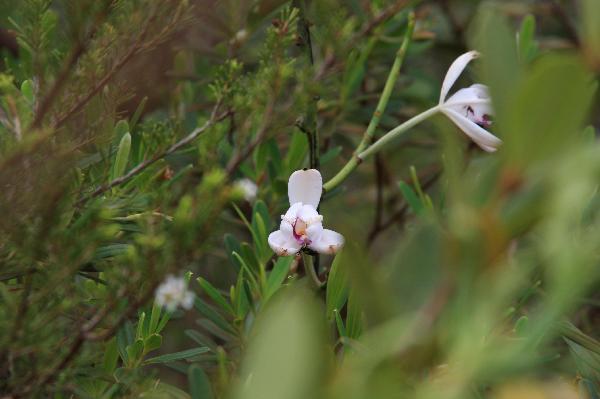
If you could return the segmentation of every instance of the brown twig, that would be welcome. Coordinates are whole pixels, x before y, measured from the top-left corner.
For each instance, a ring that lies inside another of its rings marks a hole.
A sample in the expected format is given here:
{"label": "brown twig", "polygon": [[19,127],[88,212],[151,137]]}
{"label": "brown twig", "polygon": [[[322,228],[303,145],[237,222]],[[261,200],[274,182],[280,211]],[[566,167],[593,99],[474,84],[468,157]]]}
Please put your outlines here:
{"label": "brown twig", "polygon": [[[160,39],[160,34],[148,42],[144,42],[149,29],[154,23],[157,17],[157,11],[155,10],[146,21],[144,26],[141,31],[134,40],[125,53],[97,83],[82,97],[77,100],[66,112],[58,117],[51,126],[55,129],[61,126],[70,118],[84,107],[134,56],[156,45]],[[172,24],[160,31],[163,33],[176,25]]]}
{"label": "brown twig", "polygon": [[233,175],[233,174],[241,164],[246,159],[251,155],[253,150],[264,140],[269,130],[270,125],[274,110],[275,102],[273,98],[268,104],[265,111],[261,125],[253,140],[246,146],[237,150],[235,154],[230,160],[226,167],[226,174],[230,179]]}
{"label": "brown twig", "polygon": [[54,82],[47,94],[40,102],[37,108],[34,119],[29,128],[36,129],[40,127],[44,117],[59,94],[67,79],[80,58],[87,50],[90,42],[109,13],[113,0],[106,0],[101,10],[97,15],[91,28],[84,38],[80,39],[74,47]]}
{"label": "brown twig", "polygon": [[[380,25],[396,14],[400,10],[408,4],[410,0],[398,0],[389,6],[372,19],[366,22],[361,29],[361,30],[353,35],[348,42],[347,48],[351,48],[355,46],[360,39],[370,34]],[[315,76],[315,80],[320,80],[326,75],[329,70],[333,68],[336,64],[335,54],[331,53],[324,60],[321,67]]]}
{"label": "brown twig", "polygon": [[87,196],[79,199],[75,204],[76,207],[79,207],[86,203],[87,201],[100,195],[114,187],[122,184],[130,180],[134,177],[159,160],[173,153],[196,139],[199,135],[203,133],[215,124],[226,118],[229,114],[229,111],[217,116],[218,109],[221,103],[217,103],[214,108],[208,121],[200,127],[194,130],[182,139],[171,146],[166,150],[158,153],[149,159],[139,164],[127,173],[105,184],[98,187]]}
{"label": "brown twig", "polygon": [[[405,202],[401,207],[389,217],[387,221],[381,223],[373,228],[369,234],[367,241],[369,246],[373,243],[378,236],[386,230],[395,224],[402,225],[405,221],[406,217],[409,207],[409,205]],[[438,179],[442,175],[441,170],[438,166],[433,172],[427,172],[431,176],[422,184],[422,189],[424,192],[430,188]]]}

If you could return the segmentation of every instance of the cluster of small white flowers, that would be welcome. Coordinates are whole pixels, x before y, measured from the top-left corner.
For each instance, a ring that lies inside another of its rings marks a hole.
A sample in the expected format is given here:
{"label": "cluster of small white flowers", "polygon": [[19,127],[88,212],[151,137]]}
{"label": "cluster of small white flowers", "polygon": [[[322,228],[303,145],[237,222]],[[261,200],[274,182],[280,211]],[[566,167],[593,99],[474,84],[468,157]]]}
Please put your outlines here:
{"label": "cluster of small white flowers", "polygon": [[253,202],[256,198],[258,191],[258,187],[255,182],[247,178],[243,178],[236,181],[235,185],[243,194],[245,200],[249,202]]}
{"label": "cluster of small white flowers", "polygon": [[164,307],[169,311],[174,311],[179,306],[185,309],[191,309],[194,302],[194,294],[192,291],[188,290],[187,283],[183,277],[176,277],[169,275],[161,285],[155,290],[155,301],[159,306]]}

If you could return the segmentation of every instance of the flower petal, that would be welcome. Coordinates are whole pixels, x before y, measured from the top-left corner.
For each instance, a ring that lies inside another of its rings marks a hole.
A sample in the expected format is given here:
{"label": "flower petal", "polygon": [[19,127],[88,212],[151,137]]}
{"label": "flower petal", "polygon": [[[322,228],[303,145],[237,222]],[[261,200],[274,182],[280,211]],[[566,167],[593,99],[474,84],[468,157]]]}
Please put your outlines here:
{"label": "flower petal", "polygon": [[476,51],[471,51],[461,55],[452,63],[447,72],[443,82],[441,91],[440,96],[439,104],[442,104],[447,96],[451,88],[463,71],[470,61],[471,61],[479,56],[479,53]]}
{"label": "flower petal", "polygon": [[278,230],[271,233],[268,238],[268,243],[271,248],[277,255],[282,256],[289,256],[294,255],[300,251],[301,245],[294,240],[293,236],[290,236],[279,230]]}
{"label": "flower petal", "polygon": [[493,152],[502,144],[501,140],[464,116],[450,108],[443,107],[441,110],[446,116],[479,146],[486,151]]}
{"label": "flower petal", "polygon": [[334,231],[328,229],[324,229],[321,234],[319,240],[316,240],[309,245],[309,248],[317,252],[324,254],[335,254],[343,247],[344,243],[344,237],[340,234]]}
{"label": "flower petal", "polygon": [[316,209],[318,206],[322,192],[322,178],[320,173],[317,169],[297,170],[290,176],[288,184],[288,194],[290,205],[300,202],[304,204],[311,205]]}

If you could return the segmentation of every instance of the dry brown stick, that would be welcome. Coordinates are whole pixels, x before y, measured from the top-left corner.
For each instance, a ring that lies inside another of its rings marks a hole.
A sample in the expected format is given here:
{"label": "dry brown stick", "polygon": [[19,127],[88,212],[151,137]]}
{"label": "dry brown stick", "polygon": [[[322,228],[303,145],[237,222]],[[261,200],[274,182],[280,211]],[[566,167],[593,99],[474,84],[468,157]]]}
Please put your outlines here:
{"label": "dry brown stick", "polygon": [[106,0],[102,8],[96,17],[91,28],[84,38],[79,40],[69,56],[66,62],[55,80],[53,85],[46,96],[41,100],[36,111],[35,117],[30,126],[35,129],[40,127],[44,117],[59,94],[68,77],[80,58],[87,50],[90,42],[100,26],[108,15],[110,8],[113,3],[113,0]]}
{"label": "dry brown stick", "polygon": [[265,138],[268,132],[274,109],[275,101],[272,99],[268,104],[265,111],[261,126],[254,138],[244,149],[239,149],[226,166],[226,172],[228,177],[231,177],[240,165]]}
{"label": "dry brown stick", "polygon": [[[408,0],[398,0],[365,24],[360,31],[356,33],[349,39],[347,48],[351,48],[355,46],[358,41],[363,37],[368,35],[378,26],[396,14],[401,9],[408,4]],[[319,80],[324,77],[327,72],[336,65],[335,54],[330,54],[325,58],[319,71],[316,73],[315,80]]]}
{"label": "dry brown stick", "polygon": [[[405,202],[400,209],[393,213],[387,221],[381,223],[370,231],[368,238],[368,245],[371,245],[378,236],[393,225],[397,223],[403,223],[406,215],[409,208],[409,205]],[[436,169],[434,173],[431,174],[431,176],[422,186],[423,191],[425,191],[433,185],[441,175],[441,169]]]}
{"label": "dry brown stick", "polygon": [[59,116],[52,126],[55,129],[61,126],[66,121],[85,106],[129,61],[146,47],[143,42],[149,28],[157,17],[154,13],[148,20],[140,33],[129,47],[124,56],[116,63],[112,67],[101,80],[97,82],[92,89],[81,98],[70,108],[63,114]]}
{"label": "dry brown stick", "polygon": [[86,203],[87,201],[100,195],[114,187],[122,184],[128,181],[159,160],[173,153],[193,141],[201,134],[218,122],[226,118],[230,112],[226,112],[220,115],[215,115],[220,105],[219,102],[214,108],[208,121],[203,125],[195,129],[189,134],[179,141],[172,145],[166,150],[158,153],[149,159],[146,160],[136,166],[127,173],[105,184],[98,187],[88,195],[78,200],[75,204],[76,207],[79,207]]}

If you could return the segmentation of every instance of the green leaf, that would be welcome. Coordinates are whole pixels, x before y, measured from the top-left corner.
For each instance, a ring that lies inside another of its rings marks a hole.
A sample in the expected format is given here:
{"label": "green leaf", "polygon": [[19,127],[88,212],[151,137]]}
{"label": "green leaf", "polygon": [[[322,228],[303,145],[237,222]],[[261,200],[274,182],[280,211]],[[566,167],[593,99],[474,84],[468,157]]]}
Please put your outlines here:
{"label": "green leaf", "polygon": [[344,270],[344,252],[342,249],[335,257],[332,263],[331,269],[328,277],[326,293],[326,306],[328,319],[332,320],[334,317],[334,311],[337,310],[339,312],[343,307],[346,301],[348,294],[348,279],[346,270]]}
{"label": "green leaf", "polygon": [[522,316],[515,322],[514,331],[517,336],[522,337],[526,336],[527,331],[529,323],[529,318],[526,316]]}
{"label": "green leaf", "polygon": [[234,304],[236,314],[237,318],[241,320],[245,317],[249,310],[249,303],[243,290],[244,273],[243,269],[238,275],[237,281],[235,287],[231,287],[231,297]]}
{"label": "green leaf", "polygon": [[124,363],[128,360],[126,348],[134,342],[134,333],[132,324],[130,321],[126,321],[117,332],[117,343],[120,355]]}
{"label": "green leaf", "polygon": [[131,147],[131,136],[129,133],[125,133],[120,141],[118,149],[112,171],[111,180],[113,180],[123,175],[126,169],[129,159],[129,155]]}
{"label": "green leaf", "polygon": [[401,180],[398,184],[400,190],[404,198],[410,207],[416,215],[421,215],[424,210],[423,204],[417,195],[414,191],[408,184]]}
{"label": "green leaf", "polygon": [[206,280],[200,277],[196,279],[196,280],[209,297],[216,303],[225,311],[233,315],[235,313],[231,305],[219,292],[219,291]]}
{"label": "green leaf", "polygon": [[600,355],[587,349],[571,340],[567,338],[564,338],[569,347],[571,354],[575,360],[578,370],[582,376],[596,381],[600,381]]}
{"label": "green leaf", "polygon": [[196,330],[191,329],[187,329],[184,333],[198,344],[201,346],[205,346],[211,349],[211,351],[216,352],[217,350],[217,346],[212,339]]}
{"label": "green leaf", "polygon": [[238,273],[240,269],[240,265],[233,255],[233,252],[241,253],[240,245],[239,241],[231,234],[224,234],[224,243],[227,255],[229,258],[230,262],[235,268]]}
{"label": "green leaf", "polygon": [[345,326],[338,309],[334,309],[333,312],[334,317],[339,336],[342,337],[346,337],[346,335],[347,335]]}
{"label": "green leaf", "polygon": [[148,359],[144,362],[145,365],[152,364],[174,362],[172,361],[183,360],[188,359],[201,354],[206,353],[210,351],[210,349],[206,347],[200,347],[164,355],[159,356]]}
{"label": "green leaf", "polygon": [[131,118],[130,127],[131,128],[126,131],[131,131],[133,132],[146,105],[148,98],[146,95],[140,102],[133,115]]}
{"label": "green leaf", "polygon": [[171,314],[170,312],[163,312],[162,316],[158,325],[156,329],[155,333],[160,333],[164,328],[169,320],[170,320]]}
{"label": "green leaf", "polygon": [[308,153],[308,145],[305,134],[297,131],[292,134],[286,157],[285,162],[287,166],[287,171],[289,175],[294,171],[302,168],[303,165]]}
{"label": "green leaf", "polygon": [[204,371],[199,367],[193,364],[188,371],[188,380],[192,399],[212,399],[213,395],[211,386],[210,381],[208,377]]}
{"label": "green leaf", "polygon": [[97,248],[93,256],[93,260],[99,260],[118,256],[124,254],[128,252],[132,246],[129,244],[122,244],[112,244]]}
{"label": "green leaf", "polygon": [[21,89],[20,89],[23,96],[29,104],[34,104],[35,98],[34,93],[34,89],[33,84],[31,80],[28,79],[23,81],[21,85]]}
{"label": "green leaf", "polygon": [[153,304],[147,333],[150,334],[156,333],[162,309],[161,308],[158,304],[154,303]]}
{"label": "green leaf", "polygon": [[589,110],[595,87],[590,76],[577,57],[549,55],[539,59],[532,67],[519,87],[509,108],[510,112],[505,124],[505,136],[504,152],[511,162],[522,165],[526,165],[542,159],[550,159],[583,141],[580,132],[585,118]]}
{"label": "green leaf", "polygon": [[363,326],[362,309],[355,290],[350,290],[347,304],[346,325],[346,331],[347,337],[354,339],[358,339],[362,332]]}
{"label": "green leaf", "polygon": [[162,343],[162,336],[158,334],[153,334],[149,336],[144,340],[144,352],[147,353],[151,351],[155,350],[161,347]]}
{"label": "green leaf", "polygon": [[141,312],[140,316],[139,317],[137,325],[136,338],[137,339],[141,338],[144,339],[146,335],[144,330],[145,324],[145,316],[146,316],[145,312]]}
{"label": "green leaf", "polygon": [[118,351],[117,339],[114,336],[106,345],[105,354],[104,352],[103,368],[106,373],[112,374],[116,368],[118,361],[119,354]]}
{"label": "green leaf", "polygon": [[121,141],[123,136],[129,132],[131,131],[129,127],[127,120],[119,120],[115,126],[114,132],[116,140],[120,142]]}
{"label": "green leaf", "polygon": [[519,58],[522,63],[529,63],[533,58],[537,50],[537,46],[535,42],[535,19],[533,15],[529,14],[522,21],[518,38],[518,42]]}
{"label": "green leaf", "polygon": [[281,286],[289,272],[290,267],[293,261],[294,261],[294,257],[279,257],[275,263],[271,271],[268,276],[266,288],[262,299],[266,302]]}
{"label": "green leaf", "polygon": [[143,340],[139,339],[137,339],[134,343],[126,347],[126,352],[128,356],[128,360],[130,364],[134,362],[140,358],[143,352],[144,348],[144,344]]}
{"label": "green leaf", "polygon": [[214,323],[220,328],[231,334],[235,335],[235,329],[216,311],[209,305],[205,302],[199,298],[195,298],[195,302],[194,305],[197,310],[206,317]]}
{"label": "green leaf", "polygon": [[311,293],[295,290],[290,290],[271,305],[266,308],[256,327],[256,331],[248,345],[247,352],[241,367],[240,383],[234,391],[232,397],[238,399],[297,399],[316,398],[321,396],[317,390],[324,382],[326,358],[322,349],[324,344],[323,339],[326,334],[326,329],[317,303]]}

